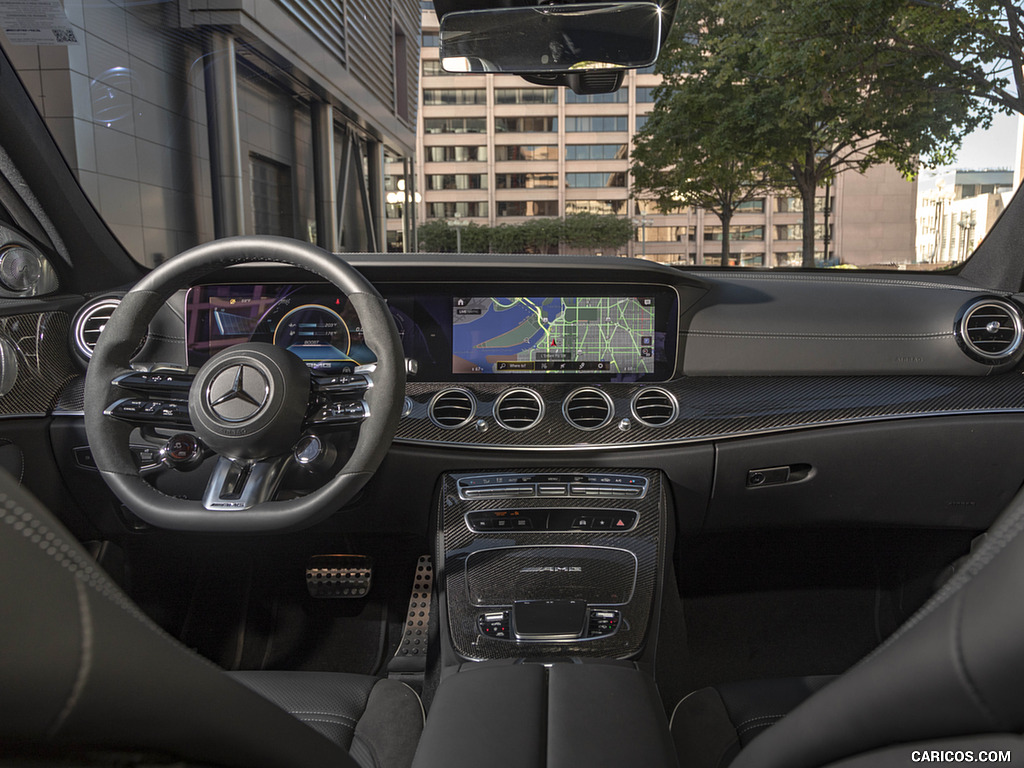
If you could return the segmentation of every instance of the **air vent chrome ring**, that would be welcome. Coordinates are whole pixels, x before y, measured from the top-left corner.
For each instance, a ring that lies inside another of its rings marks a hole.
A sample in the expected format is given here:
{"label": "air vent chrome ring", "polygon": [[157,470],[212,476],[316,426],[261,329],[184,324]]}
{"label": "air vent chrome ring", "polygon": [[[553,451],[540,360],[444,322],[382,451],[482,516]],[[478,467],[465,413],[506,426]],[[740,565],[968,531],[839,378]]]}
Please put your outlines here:
{"label": "air vent chrome ring", "polygon": [[121,302],[120,298],[112,297],[107,297],[87,304],[77,312],[72,329],[74,346],[80,355],[87,360],[92,357],[94,347],[99,336],[113,312]]}
{"label": "air vent chrome ring", "polygon": [[431,421],[440,428],[450,430],[462,427],[470,423],[475,418],[477,402],[475,396],[469,391],[463,388],[447,388],[435,394],[428,404],[428,415]]}
{"label": "air vent chrome ring", "polygon": [[960,312],[955,325],[955,337],[962,350],[974,360],[990,365],[995,365],[1007,362],[1019,351],[1024,340],[1024,320],[1018,307],[1010,301],[998,298],[988,297],[975,300],[966,305]]}
{"label": "air vent chrome ring", "polygon": [[678,401],[675,395],[667,390],[660,387],[644,387],[633,396],[630,406],[631,414],[639,422],[645,426],[655,428],[665,427],[675,421],[678,415],[679,407]]}
{"label": "air vent chrome ring", "polygon": [[581,387],[568,394],[562,404],[562,413],[567,422],[578,429],[585,431],[592,431],[600,429],[610,423],[614,416],[614,404],[610,396],[602,390],[592,387]]}
{"label": "air vent chrome ring", "polygon": [[496,422],[505,429],[511,431],[526,431],[537,425],[544,416],[545,404],[540,395],[532,389],[524,388],[515,388],[503,392],[496,400],[493,407],[493,414]]}

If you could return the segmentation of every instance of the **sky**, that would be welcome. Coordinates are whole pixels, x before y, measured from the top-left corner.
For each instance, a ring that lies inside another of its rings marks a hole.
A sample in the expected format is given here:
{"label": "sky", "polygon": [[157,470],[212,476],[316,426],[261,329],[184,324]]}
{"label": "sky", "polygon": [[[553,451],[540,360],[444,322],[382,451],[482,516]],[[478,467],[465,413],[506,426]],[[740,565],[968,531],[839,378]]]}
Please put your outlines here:
{"label": "sky", "polygon": [[981,169],[986,168],[1012,168],[1014,160],[1017,137],[1019,115],[1007,115],[999,114],[994,117],[992,127],[987,131],[979,131],[972,134],[966,139],[961,149],[956,165],[961,168]]}
{"label": "sky", "polygon": [[919,178],[919,184],[922,189],[933,187],[935,177],[955,169],[971,170],[990,169],[1012,169],[1014,165],[1020,115],[1010,115],[998,114],[994,116],[992,126],[987,130],[974,132],[965,139],[955,163],[949,166],[923,171]]}

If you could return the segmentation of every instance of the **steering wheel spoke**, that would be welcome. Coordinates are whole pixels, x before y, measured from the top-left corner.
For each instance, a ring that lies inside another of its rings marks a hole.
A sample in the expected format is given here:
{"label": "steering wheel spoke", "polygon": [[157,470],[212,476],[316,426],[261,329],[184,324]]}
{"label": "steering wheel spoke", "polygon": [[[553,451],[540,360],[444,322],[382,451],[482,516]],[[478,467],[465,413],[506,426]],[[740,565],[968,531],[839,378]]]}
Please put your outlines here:
{"label": "steering wheel spoke", "polygon": [[204,508],[211,511],[238,511],[245,510],[272,499],[278,488],[286,468],[291,459],[291,454],[252,462],[239,462],[223,457],[219,459],[208,482],[203,501]]}

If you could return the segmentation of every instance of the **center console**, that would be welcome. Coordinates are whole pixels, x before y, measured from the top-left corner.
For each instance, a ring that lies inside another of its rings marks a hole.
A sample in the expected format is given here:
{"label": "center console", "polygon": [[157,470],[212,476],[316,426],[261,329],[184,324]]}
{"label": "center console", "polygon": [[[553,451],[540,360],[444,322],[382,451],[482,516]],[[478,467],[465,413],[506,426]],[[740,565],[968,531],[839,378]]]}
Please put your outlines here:
{"label": "center console", "polygon": [[544,766],[551,768],[679,768],[664,711],[654,681],[629,663],[596,661],[591,663],[497,663],[465,664],[460,671],[447,677],[438,687],[412,768],[477,768],[482,765],[509,768]]}
{"label": "center console", "polygon": [[636,657],[645,646],[662,574],[667,520],[667,505],[660,472],[649,470],[548,469],[457,473],[444,475],[437,510],[439,571],[442,575],[442,622],[456,655],[464,661],[541,657],[594,657],[620,659]]}

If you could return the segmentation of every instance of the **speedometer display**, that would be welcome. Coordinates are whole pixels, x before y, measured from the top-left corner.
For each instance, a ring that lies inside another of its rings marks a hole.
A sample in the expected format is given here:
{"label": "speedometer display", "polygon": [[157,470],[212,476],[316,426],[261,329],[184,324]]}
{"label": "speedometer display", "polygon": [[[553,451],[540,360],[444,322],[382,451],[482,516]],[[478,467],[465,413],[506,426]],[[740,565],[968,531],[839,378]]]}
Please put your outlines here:
{"label": "speedometer display", "polygon": [[346,363],[359,364],[351,355],[351,336],[348,325],[342,317],[332,309],[316,304],[304,304],[288,311],[274,327],[273,343],[288,350],[307,363],[342,364]]}

